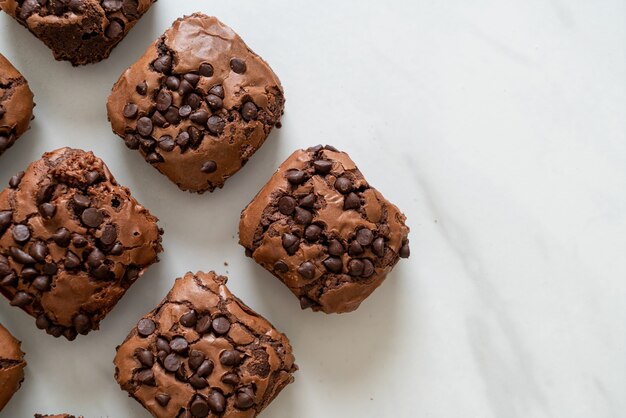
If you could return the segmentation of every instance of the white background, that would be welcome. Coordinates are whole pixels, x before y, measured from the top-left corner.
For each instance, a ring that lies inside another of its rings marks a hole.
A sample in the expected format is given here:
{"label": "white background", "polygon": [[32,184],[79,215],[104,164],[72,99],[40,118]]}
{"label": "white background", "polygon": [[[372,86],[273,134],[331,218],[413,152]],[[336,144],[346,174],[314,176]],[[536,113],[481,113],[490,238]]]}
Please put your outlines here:
{"label": "white background", "polygon": [[[458,418],[622,418],[626,416],[626,4],[621,0],[398,0],[392,1],[160,0],[105,62],[80,69],[53,60],[49,50],[4,13],[0,17],[0,50],[25,74],[38,102],[31,130],[0,158],[0,178],[6,179],[45,152],[65,145],[91,150],[104,159],[120,182],[162,220],[165,250],[158,265],[153,266],[101,324],[101,330],[70,343],[36,330],[33,319],[0,300],[0,320],[22,341],[28,364],[25,383],[0,417],[27,418],[38,412],[69,412],[87,417],[146,418],[150,415],[120,390],[112,375],[115,349],[138,319],[162,299],[175,279],[189,270],[213,270],[230,275],[231,290],[290,336],[300,368],[295,380],[262,415],[269,418],[419,417]],[[225,189],[201,196],[183,193],[111,133],[104,105],[114,81],[177,17],[197,11],[215,15],[235,30],[270,63],[283,82],[287,98],[283,129],[275,131],[246,167],[226,183]],[[406,213],[411,228],[412,258],[399,264],[382,287],[354,313],[336,317],[300,311],[297,299],[279,282],[243,254],[237,243],[238,214],[292,150],[326,142],[349,152],[371,183]]]}

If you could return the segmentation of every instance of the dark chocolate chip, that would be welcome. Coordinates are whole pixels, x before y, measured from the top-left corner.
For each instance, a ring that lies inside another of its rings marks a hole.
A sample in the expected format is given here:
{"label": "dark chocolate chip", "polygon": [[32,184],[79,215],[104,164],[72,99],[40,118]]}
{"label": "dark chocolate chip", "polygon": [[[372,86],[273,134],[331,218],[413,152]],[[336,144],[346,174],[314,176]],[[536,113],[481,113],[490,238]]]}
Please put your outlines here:
{"label": "dark chocolate chip", "polygon": [[137,85],[136,88],[137,93],[143,96],[145,96],[147,93],[148,87],[146,81],[143,81],[143,82]]}
{"label": "dark chocolate chip", "polygon": [[348,267],[349,274],[354,277],[358,277],[362,275],[364,270],[364,262],[358,259],[354,259],[349,262]]}
{"label": "dark chocolate chip", "polygon": [[172,104],[172,97],[171,93],[166,90],[162,90],[157,94],[156,101],[156,107],[158,111],[165,112]]}
{"label": "dark chocolate chip", "polygon": [[26,281],[31,281],[38,277],[40,273],[39,273],[37,269],[30,267],[26,267],[24,268],[23,268],[20,274],[21,278]]}
{"label": "dark chocolate chip", "polygon": [[189,378],[189,382],[193,388],[200,390],[205,388],[208,386],[208,382],[206,379],[194,374]]}
{"label": "dark chocolate chip", "polygon": [[78,248],[81,248],[87,245],[88,243],[87,239],[81,235],[77,233],[72,233],[71,236],[71,240],[73,245]]}
{"label": "dark chocolate chip", "polygon": [[75,329],[71,328],[64,328],[62,334],[68,341],[72,341],[76,339],[77,335],[77,333]]}
{"label": "dark chocolate chip", "polygon": [[333,164],[331,161],[325,160],[318,160],[313,163],[313,165],[315,169],[317,174],[325,175],[329,174],[332,168]]}
{"label": "dark chocolate chip", "polygon": [[341,259],[342,258],[334,257],[330,257],[325,260],[324,261],[323,263],[327,270],[331,271],[330,272],[338,274],[342,272],[343,268],[343,263]]}
{"label": "dark chocolate chip", "polygon": [[214,73],[214,70],[212,65],[208,63],[204,63],[200,65],[199,70],[199,74],[205,77],[212,77]]}
{"label": "dark chocolate chip", "polygon": [[169,344],[169,342],[165,339],[161,337],[158,337],[156,343],[156,347],[158,351],[163,351],[167,354],[169,354],[171,350]]}
{"label": "dark chocolate chip", "polygon": [[179,89],[180,85],[180,80],[178,77],[174,76],[168,76],[166,80],[165,85],[172,91],[176,91]]}
{"label": "dark chocolate chip", "polygon": [[134,119],[138,115],[138,111],[139,109],[137,105],[133,103],[129,103],[125,105],[123,112],[124,117],[130,119]]}
{"label": "dark chocolate chip", "polygon": [[353,257],[356,256],[363,254],[364,250],[361,244],[360,244],[356,241],[352,241],[349,246],[348,250],[348,254]]}
{"label": "dark chocolate chip", "polygon": [[189,345],[186,339],[182,337],[174,337],[170,343],[170,349],[176,353],[181,354],[185,353],[188,349]]}
{"label": "dark chocolate chip", "polygon": [[49,275],[53,275],[57,273],[58,269],[57,265],[53,263],[47,263],[43,266],[42,270],[44,274]]}
{"label": "dark chocolate chip", "polygon": [[[75,328],[78,333],[83,335],[87,334],[90,329],[91,331],[91,321],[89,317],[87,315],[83,314],[79,314],[75,316],[73,320],[73,324]],[[147,366],[150,367],[152,366]]]}
{"label": "dark chocolate chip", "polygon": [[236,408],[243,410],[247,410],[253,406],[255,402],[254,394],[251,388],[245,388],[238,391],[235,398],[235,404]]}
{"label": "dark chocolate chip", "polygon": [[242,59],[236,58],[232,58],[230,61],[230,67],[235,73],[242,74],[246,72],[247,68],[246,63]]}
{"label": "dark chocolate chip", "polygon": [[162,150],[168,152],[172,151],[175,147],[175,143],[173,138],[169,135],[165,135],[160,138],[160,139],[158,143],[158,147]]}
{"label": "dark chocolate chip", "polygon": [[12,222],[12,212],[10,211],[0,211],[0,235],[2,235],[11,224]]}
{"label": "dark chocolate chip", "polygon": [[96,248],[92,251],[91,251],[87,258],[87,262],[88,266],[94,269],[97,268],[103,264],[105,260],[105,255],[102,251],[97,248]]}
{"label": "dark chocolate chip", "polygon": [[108,38],[112,39],[116,39],[120,37],[124,32],[124,23],[116,19],[113,19],[105,31],[105,34]]}
{"label": "dark chocolate chip", "polygon": [[40,262],[44,262],[46,257],[48,253],[48,250],[46,246],[43,242],[38,241],[33,244],[30,248],[29,253],[36,261]]}
{"label": "dark chocolate chip", "polygon": [[166,127],[168,123],[164,116],[161,112],[157,110],[153,114],[151,118],[151,120],[153,124],[159,127]]}
{"label": "dark chocolate chip", "polygon": [[367,278],[371,277],[374,274],[375,270],[373,263],[368,259],[364,259],[362,260],[364,265],[362,275],[362,277]]}
{"label": "dark chocolate chip", "polygon": [[90,206],[91,204],[91,200],[86,196],[79,194],[75,194],[72,199],[74,203],[74,204],[78,209],[83,210]]}
{"label": "dark chocolate chip", "polygon": [[159,393],[155,395],[155,399],[160,406],[165,407],[167,406],[171,399],[170,395],[163,393]]}
{"label": "dark chocolate chip", "polygon": [[38,4],[37,0],[25,0],[22,4],[20,10],[20,18],[24,20],[28,19],[28,18],[40,9],[40,5]]}
{"label": "dark chocolate chip", "polygon": [[122,0],[102,0],[101,4],[105,11],[110,12],[115,12],[121,10],[123,4]]}
{"label": "dark chocolate chip", "polygon": [[289,267],[288,266],[284,261],[280,260],[279,260],[274,263],[274,270],[280,273],[285,273],[289,271]]}
{"label": "dark chocolate chip", "polygon": [[[189,94],[185,100],[186,104],[190,105],[193,110],[195,110],[201,107],[202,103],[202,99],[198,94],[192,93],[193,94]],[[186,80],[183,80],[183,83],[186,83]]]}
{"label": "dark chocolate chip", "polygon": [[44,219],[51,219],[56,213],[56,209],[57,209],[55,205],[50,203],[44,203],[40,205],[38,209],[40,214],[41,214]]}
{"label": "dark chocolate chip", "polygon": [[9,287],[13,287],[17,286],[18,282],[18,276],[14,273],[12,272],[5,275],[0,274],[0,277],[4,277],[0,280],[0,285],[2,286]]}
{"label": "dark chocolate chip", "polygon": [[321,236],[322,232],[322,228],[320,226],[316,225],[309,225],[306,229],[304,235],[308,242],[315,242],[319,240]]}
{"label": "dark chocolate chip", "polygon": [[242,360],[242,355],[239,351],[235,350],[224,350],[220,355],[220,363],[226,366],[236,366],[240,364]]}
{"label": "dark chocolate chip", "polygon": [[244,104],[241,111],[243,119],[247,121],[256,120],[258,115],[258,109],[257,107],[254,103],[249,101],[249,102],[244,103]]}
{"label": "dark chocolate chip", "polygon": [[300,241],[298,237],[294,235],[289,233],[285,233],[282,237],[282,245],[289,255],[292,255],[296,253],[299,247]]}
{"label": "dark chocolate chip", "polygon": [[359,196],[355,193],[351,192],[345,197],[344,202],[344,210],[358,209],[360,207],[361,203]]}
{"label": "dark chocolate chip", "polygon": [[311,209],[313,209],[315,205],[316,198],[314,193],[311,193],[305,196],[306,197],[301,198],[299,203],[301,207]]}
{"label": "dark chocolate chip", "polygon": [[184,80],[185,80],[195,87],[198,83],[200,79],[200,76],[196,74],[192,73],[188,73],[183,76]]}
{"label": "dark chocolate chip", "polygon": [[143,369],[136,373],[135,378],[136,381],[143,385],[152,386],[156,386],[156,383],[154,375],[152,369]]}
{"label": "dark chocolate chip", "polygon": [[[224,411],[226,406],[226,400],[223,394],[217,391],[213,390],[208,396],[208,405],[211,410],[216,413],[220,413]],[[193,403],[191,407],[193,408]],[[193,414],[193,409],[192,411]]]}
{"label": "dark chocolate chip", "polygon": [[50,324],[50,322],[47,317],[43,314],[42,314],[38,316],[36,320],[36,327],[39,329],[45,329],[49,328]]}
{"label": "dark chocolate chip", "polygon": [[208,130],[212,133],[218,135],[222,133],[225,127],[225,123],[223,119],[217,115],[213,115],[208,119],[207,126]]}
{"label": "dark chocolate chip", "polygon": [[286,176],[287,180],[293,185],[299,185],[305,182],[306,180],[306,173],[300,170],[294,169],[292,170],[287,171]]}
{"label": "dark chocolate chip", "polygon": [[117,239],[117,233],[116,229],[114,225],[108,224],[103,229],[103,231],[100,240],[104,245],[109,246],[115,243]]}
{"label": "dark chocolate chip", "polygon": [[150,336],[151,334],[155,332],[156,328],[154,321],[148,318],[143,318],[138,322],[137,329],[139,334],[144,337]]}
{"label": "dark chocolate chip", "polygon": [[222,335],[227,334],[230,328],[230,322],[226,317],[220,316],[213,319],[212,324],[212,328],[215,334],[220,335]]}
{"label": "dark chocolate chip", "polygon": [[226,384],[231,386],[235,386],[239,384],[240,380],[239,376],[237,374],[233,373],[227,373],[221,377],[221,381]]}
{"label": "dark chocolate chip", "polygon": [[329,243],[328,248],[328,253],[333,256],[340,256],[344,254],[345,253],[345,249],[341,242],[340,241],[336,239],[332,239]]}
{"label": "dark chocolate chip", "polygon": [[211,160],[210,160],[208,161],[207,161],[202,165],[201,170],[204,173],[209,174],[215,172],[217,169],[217,165],[215,161]]}
{"label": "dark chocolate chip", "polygon": [[181,365],[181,361],[177,354],[173,353],[167,355],[163,361],[163,365],[166,370],[173,373],[179,370],[179,369]]}
{"label": "dark chocolate chip", "polygon": [[209,332],[211,328],[211,324],[212,320],[208,315],[200,318],[197,323],[195,328],[196,330],[199,334],[205,334]]}
{"label": "dark chocolate chip", "polygon": [[162,73],[166,73],[170,71],[172,66],[172,60],[170,56],[168,55],[163,55],[155,60],[153,64],[155,70]]}
{"label": "dark chocolate chip", "polygon": [[79,259],[77,255],[70,251],[68,251],[64,262],[64,267],[69,270],[73,270],[78,268],[82,264],[80,259]]}
{"label": "dark chocolate chip", "polygon": [[139,118],[137,122],[137,131],[140,135],[145,136],[150,136],[153,130],[153,124],[151,119],[147,117],[143,117]]}
{"label": "dark chocolate chip", "polygon": [[366,228],[362,228],[357,232],[356,237],[356,241],[363,246],[367,246],[371,244],[374,238],[372,231]]}
{"label": "dark chocolate chip", "polygon": [[13,239],[19,244],[23,244],[27,243],[30,239],[30,232],[28,226],[21,224],[17,224],[19,225],[14,226],[12,233]]}
{"label": "dark chocolate chip", "polygon": [[399,256],[402,258],[409,258],[410,256],[410,248],[408,242],[404,244],[403,244],[399,251]]}
{"label": "dark chocolate chip", "polygon": [[178,92],[180,96],[185,96],[192,92],[194,88],[188,81],[183,79],[184,80],[181,80]]}
{"label": "dark chocolate chip", "polygon": [[298,273],[304,278],[310,280],[314,278],[315,276],[315,265],[311,262],[307,261],[303,263],[298,267]]}
{"label": "dark chocolate chip", "polygon": [[213,86],[209,91],[209,94],[215,95],[221,98],[222,99],[224,99],[224,90],[222,85],[215,85],[217,86]]}
{"label": "dark chocolate chip", "polygon": [[191,350],[189,354],[189,356],[188,363],[191,370],[196,371],[202,364],[205,360],[206,356],[205,355],[202,351],[196,350]]}
{"label": "dark chocolate chip", "polygon": [[101,176],[99,172],[94,170],[87,173],[85,177],[89,185],[93,185],[94,184],[98,181],[100,180]]}
{"label": "dark chocolate chip", "polygon": [[11,299],[10,305],[20,307],[24,307],[31,304],[33,302],[34,298],[26,292],[21,291],[16,293],[12,300]]}
{"label": "dark chocolate chip", "polygon": [[50,286],[50,280],[48,276],[45,276],[41,275],[43,276],[38,276],[33,282],[32,284],[34,288],[42,292],[49,290]]}
{"label": "dark chocolate chip", "polygon": [[36,264],[36,260],[24,251],[20,249],[15,247],[11,247],[10,250],[10,254],[13,259],[19,263],[27,265],[28,264]]}
{"label": "dark chocolate chip", "polygon": [[181,117],[179,114],[179,109],[173,106],[172,106],[167,109],[167,110],[164,115],[165,120],[170,124],[175,125],[181,122]]}
{"label": "dark chocolate chip", "polygon": [[69,230],[63,227],[60,227],[52,236],[53,241],[59,246],[62,247],[66,247],[69,245],[70,241],[70,235]]}
{"label": "dark chocolate chip", "polygon": [[15,175],[10,178],[9,183],[9,187],[13,189],[16,189],[19,185],[24,175],[24,171],[20,171]]}
{"label": "dark chocolate chip", "polygon": [[98,209],[92,208],[87,208],[81,215],[81,219],[84,224],[89,227],[96,228],[100,226],[104,219],[103,215]]}
{"label": "dark chocolate chip", "polygon": [[304,310],[312,307],[316,305],[317,305],[313,300],[305,296],[301,296],[300,299],[300,305],[302,310]]}
{"label": "dark chocolate chip", "polygon": [[214,111],[221,109],[223,106],[223,99],[218,96],[213,94],[209,94],[205,99],[210,108]]}
{"label": "dark chocolate chip", "polygon": [[146,156],[146,161],[150,163],[151,164],[155,164],[163,161],[162,157],[158,154],[154,152],[152,152]]}
{"label": "dark chocolate chip", "polygon": [[201,377],[205,377],[209,375],[213,372],[214,366],[213,361],[209,359],[205,359],[198,368],[196,374]]}
{"label": "dark chocolate chip", "polygon": [[[209,414],[209,405],[211,402],[211,394],[209,397],[209,402],[205,401],[204,399],[198,396],[192,402],[190,406],[190,410],[191,414],[194,418],[206,418]],[[219,393],[217,392],[211,392],[214,393]]]}
{"label": "dark chocolate chip", "polygon": [[209,115],[207,111],[203,110],[198,110],[190,115],[189,119],[193,122],[203,126],[206,124],[209,119]]}
{"label": "dark chocolate chip", "polygon": [[297,205],[297,203],[296,199],[290,196],[284,196],[279,199],[278,204],[279,211],[283,214],[288,216],[292,214],[295,210]]}
{"label": "dark chocolate chip", "polygon": [[179,321],[182,325],[186,327],[190,327],[190,328],[195,326],[197,322],[197,315],[195,311],[191,310],[180,317]]}
{"label": "dark chocolate chip", "polygon": [[312,213],[307,210],[300,207],[295,208],[295,214],[294,219],[296,223],[303,225],[307,225],[311,223],[313,219],[313,217]]}
{"label": "dark chocolate chip", "polygon": [[126,134],[124,138],[125,145],[130,149],[131,149],[135,150],[139,148],[139,144],[140,144],[138,135],[130,134]]}
{"label": "dark chocolate chip", "polygon": [[338,178],[337,178],[333,186],[337,189],[336,190],[343,194],[347,194],[351,192],[353,187],[352,181],[348,178],[343,176]]}

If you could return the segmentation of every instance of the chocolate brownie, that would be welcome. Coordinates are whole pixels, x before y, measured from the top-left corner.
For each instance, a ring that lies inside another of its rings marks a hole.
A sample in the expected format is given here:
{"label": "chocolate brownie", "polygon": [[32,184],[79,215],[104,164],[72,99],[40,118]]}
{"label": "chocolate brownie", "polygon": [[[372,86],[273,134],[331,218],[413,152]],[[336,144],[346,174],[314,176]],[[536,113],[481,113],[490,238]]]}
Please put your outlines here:
{"label": "chocolate brownie", "polygon": [[0,411],[5,407],[15,392],[19,389],[24,377],[24,369],[26,365],[24,358],[24,354],[20,348],[20,342],[12,336],[6,328],[0,324]]}
{"label": "chocolate brownie", "polygon": [[56,59],[70,61],[74,66],[98,62],[108,57],[112,50],[124,37],[156,0],[0,0],[0,8],[19,22],[51,49]]}
{"label": "chocolate brownie", "polygon": [[29,87],[28,83],[22,74],[0,53],[0,156],[13,145],[18,138],[28,130],[30,121],[32,119],[34,103],[33,100],[33,94]]}
{"label": "chocolate brownie", "polygon": [[0,193],[0,292],[9,299],[11,305],[19,307],[36,318],[37,327],[56,337],[63,336],[70,340],[95,328],[147,267],[158,260],[157,254],[161,251],[161,231],[157,224],[158,219],[132,197],[128,189],[118,184],[102,160],[86,151],[64,148],[46,154],[23,171],[10,179],[8,188]]}
{"label": "chocolate brownie", "polygon": [[165,34],[150,46],[142,58],[129,68],[116,83],[108,100],[108,116],[115,133],[123,138],[128,148],[140,151],[144,159],[184,190],[200,193],[222,187],[226,179],[238,171],[265,141],[271,130],[279,121],[283,113],[284,97],[280,81],[266,62],[253,52],[235,32],[215,18],[197,13],[177,20]]}
{"label": "chocolate brownie", "polygon": [[82,416],[78,417],[72,416],[74,415],[67,414],[47,415],[35,414],[35,418],[83,418]]}
{"label": "chocolate brownie", "polygon": [[357,167],[347,154],[329,146],[317,146],[306,150],[295,151],[283,164],[242,213],[239,227],[240,241],[249,256],[285,283],[300,300],[301,307],[328,313],[342,313],[355,310],[383,281],[399,259],[409,257],[409,229],[405,224],[405,216],[366,181]]}
{"label": "chocolate brownie", "polygon": [[293,374],[297,369],[288,339],[268,322],[232,295],[226,286],[227,278],[213,273],[198,272],[197,274],[188,273],[177,280],[166,298],[150,313],[141,319],[118,350],[115,360],[116,378],[122,388],[138,401],[157,418],[203,418],[209,416],[227,418],[255,418],[278,394],[284,387],[293,381]]}

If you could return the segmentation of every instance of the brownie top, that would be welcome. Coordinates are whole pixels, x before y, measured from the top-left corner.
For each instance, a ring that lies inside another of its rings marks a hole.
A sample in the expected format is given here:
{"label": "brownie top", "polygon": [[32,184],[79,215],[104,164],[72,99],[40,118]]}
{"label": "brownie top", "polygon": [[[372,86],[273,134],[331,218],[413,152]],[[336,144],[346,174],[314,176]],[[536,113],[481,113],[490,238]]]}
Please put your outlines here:
{"label": "brownie top", "polygon": [[21,73],[0,53],[0,136],[12,134],[18,137],[24,133],[28,128],[32,116],[33,106],[33,94]]}

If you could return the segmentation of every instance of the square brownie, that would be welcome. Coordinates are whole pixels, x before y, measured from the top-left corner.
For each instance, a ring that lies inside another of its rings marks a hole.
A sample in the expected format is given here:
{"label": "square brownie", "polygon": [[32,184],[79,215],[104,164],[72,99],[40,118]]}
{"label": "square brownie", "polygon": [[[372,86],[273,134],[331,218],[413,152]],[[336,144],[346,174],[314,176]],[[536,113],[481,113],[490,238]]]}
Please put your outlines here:
{"label": "square brownie", "polygon": [[21,350],[21,342],[11,335],[9,331],[0,323],[0,411],[5,407],[15,393],[20,387],[24,379],[24,369],[26,366],[26,362],[24,359],[24,354]]}
{"label": "square brownie", "polygon": [[177,20],[165,34],[151,45],[142,58],[125,71],[113,88],[107,104],[108,116],[114,132],[122,138],[130,149],[139,150],[144,159],[177,185],[180,189],[200,193],[222,187],[227,178],[236,173],[261,146],[282,116],[284,105],[283,91],[279,80],[267,63],[252,51],[234,31],[215,18],[197,13]]}
{"label": "square brownie", "polygon": [[112,50],[124,37],[156,0],[0,0],[0,8],[19,22],[51,49],[56,59],[70,61],[74,66],[98,62],[108,57]]}
{"label": "square brownie", "polygon": [[267,321],[233,296],[226,286],[227,278],[213,273],[188,273],[182,278],[177,279],[172,289],[163,301],[151,312],[141,319],[118,349],[114,362],[118,384],[157,418],[203,418],[209,416],[227,418],[254,418],[278,395],[284,387],[293,381],[293,374],[297,369],[288,339]]}
{"label": "square brownie", "polygon": [[0,156],[13,145],[18,138],[28,130],[30,122],[32,118],[34,105],[33,98],[33,94],[29,87],[28,83],[22,74],[0,53]]}
{"label": "square brownie", "polygon": [[90,152],[65,148],[46,154],[23,171],[10,179],[8,188],[0,192],[0,291],[10,302],[36,318],[37,327],[56,337],[63,336],[70,340],[95,328],[143,272],[157,260],[161,250],[161,231],[157,224],[158,219],[132,197],[128,189],[118,184],[104,163]]}
{"label": "square brownie", "polygon": [[242,213],[239,230],[240,242],[249,256],[285,283],[300,300],[302,309],[310,308],[328,313],[342,313],[352,311],[381,284],[400,258],[409,257],[409,229],[405,224],[405,216],[379,192],[369,185],[355,164],[347,154],[329,146],[319,146],[297,151],[288,158]]}

